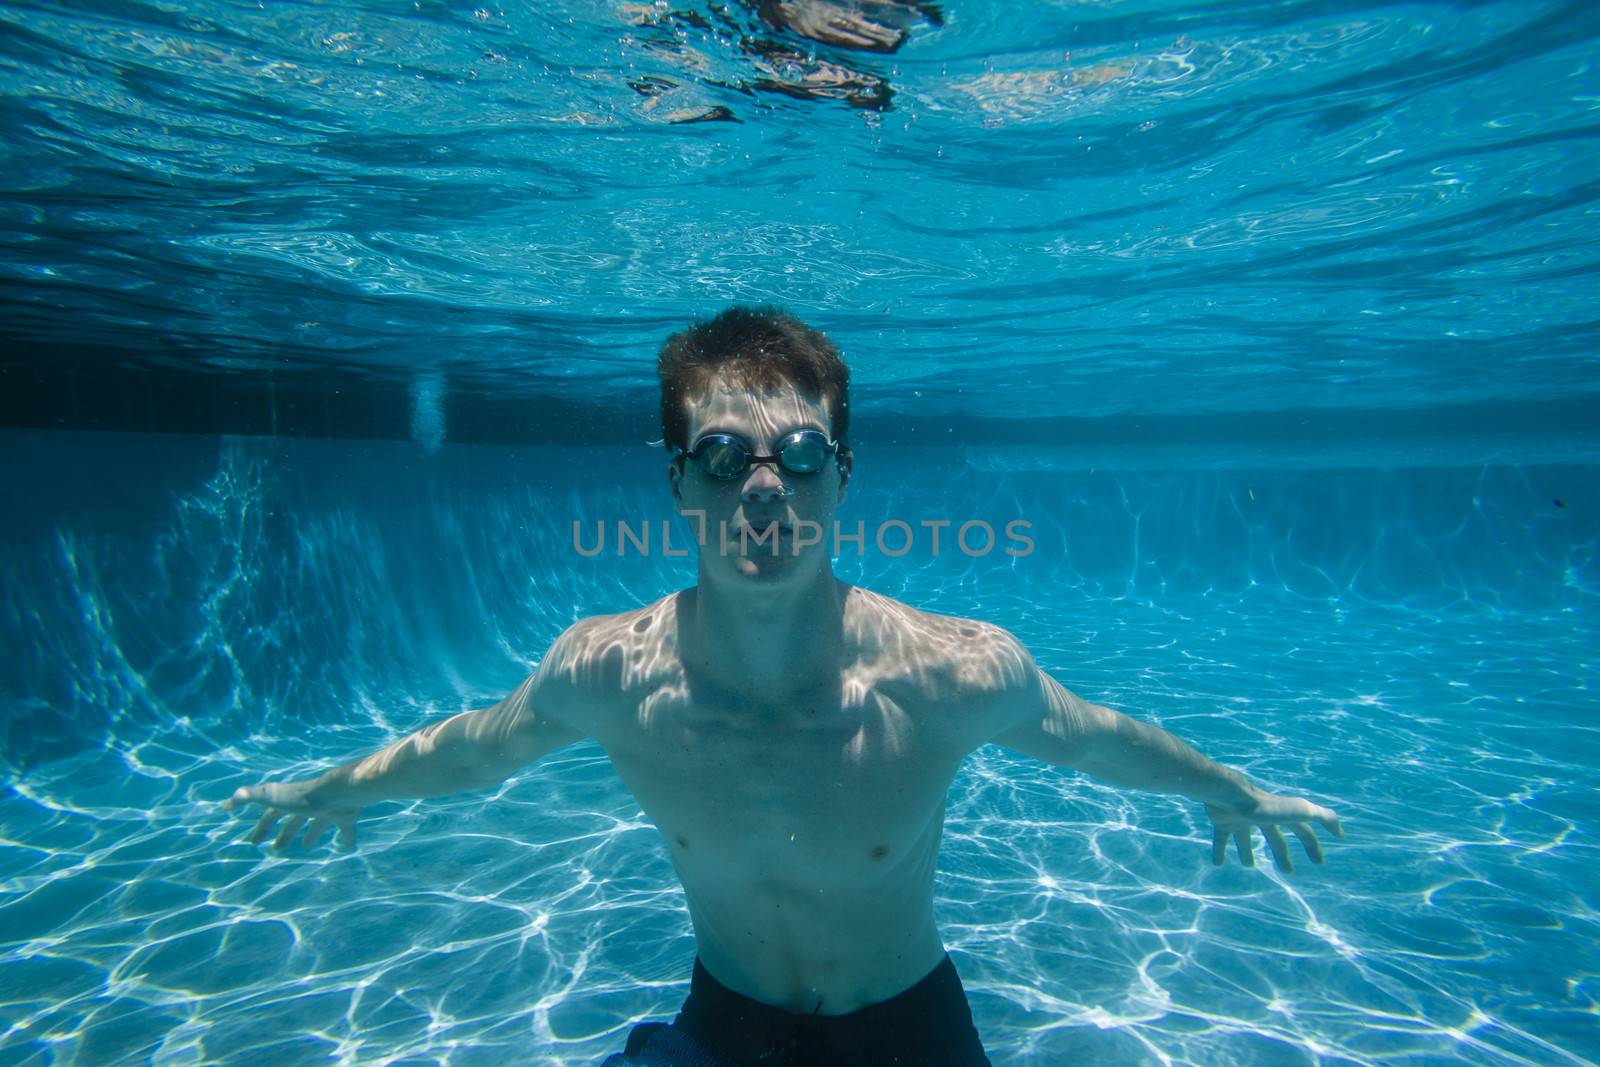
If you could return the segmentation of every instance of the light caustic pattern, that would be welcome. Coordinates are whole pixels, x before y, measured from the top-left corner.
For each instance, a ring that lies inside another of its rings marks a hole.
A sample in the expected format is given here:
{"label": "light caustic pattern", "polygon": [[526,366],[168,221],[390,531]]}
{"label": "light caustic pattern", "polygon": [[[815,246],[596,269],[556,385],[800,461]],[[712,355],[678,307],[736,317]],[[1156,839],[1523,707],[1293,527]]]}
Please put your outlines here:
{"label": "light caustic pattern", "polygon": [[[594,1063],[619,1047],[630,1024],[676,1010],[694,948],[683,899],[656,833],[593,744],[573,745],[490,792],[374,809],[356,851],[270,852],[217,806],[240,783],[311,772],[510,689],[570,620],[646,601],[692,579],[682,559],[574,555],[570,518],[666,517],[660,453],[231,441],[196,459],[194,443],[85,437],[9,474],[40,506],[5,520],[3,719],[11,792],[0,804],[1,1060],[18,1063]],[[1031,557],[845,557],[841,573],[920,607],[991,619],[1014,630],[1062,681],[1084,695],[1160,723],[1275,789],[1301,791],[1339,810],[1351,835],[1293,873],[1210,865],[1204,813],[1179,798],[1124,793],[988,746],[968,760],[951,791],[936,910],[995,1063],[1377,1063],[1398,1053],[1472,1063],[1577,1064],[1600,1054],[1596,1039],[1595,758],[1595,473],[1580,469],[1138,474],[977,470],[950,451],[864,458],[847,518],[1028,517],[1038,546]],[[51,507],[50,484],[73,484],[114,454],[136,473],[94,513]],[[904,492],[872,488],[872,468],[918,473]],[[15,435],[4,454],[25,457],[42,438]],[[589,489],[601,468],[617,487]]]}

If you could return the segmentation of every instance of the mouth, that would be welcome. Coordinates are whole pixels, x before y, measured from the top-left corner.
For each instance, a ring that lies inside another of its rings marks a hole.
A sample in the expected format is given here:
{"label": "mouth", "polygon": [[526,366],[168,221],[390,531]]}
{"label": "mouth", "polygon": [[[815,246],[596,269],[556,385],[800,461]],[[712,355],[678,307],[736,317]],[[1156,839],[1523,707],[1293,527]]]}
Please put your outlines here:
{"label": "mouth", "polygon": [[746,522],[743,527],[750,538],[760,537],[766,539],[772,536],[771,531],[775,528],[779,541],[793,537],[793,526],[789,522],[777,520]]}

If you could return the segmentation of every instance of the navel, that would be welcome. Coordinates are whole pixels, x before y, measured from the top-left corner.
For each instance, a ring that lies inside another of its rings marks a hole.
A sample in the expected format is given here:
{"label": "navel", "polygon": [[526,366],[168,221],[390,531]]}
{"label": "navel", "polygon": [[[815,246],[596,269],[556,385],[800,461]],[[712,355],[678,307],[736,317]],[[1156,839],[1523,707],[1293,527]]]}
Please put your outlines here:
{"label": "navel", "polygon": [[689,847],[689,843],[684,835],[679,834],[675,836],[676,843],[682,848],[687,850]]}
{"label": "navel", "polygon": [[878,845],[871,850],[871,857],[875,860],[881,860],[888,854],[889,850],[886,846]]}

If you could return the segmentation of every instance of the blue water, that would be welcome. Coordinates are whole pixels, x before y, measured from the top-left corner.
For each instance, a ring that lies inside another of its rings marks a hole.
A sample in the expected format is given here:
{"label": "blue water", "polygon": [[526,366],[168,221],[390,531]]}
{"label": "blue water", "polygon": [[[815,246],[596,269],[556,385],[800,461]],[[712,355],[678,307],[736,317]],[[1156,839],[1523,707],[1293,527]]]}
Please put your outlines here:
{"label": "blue water", "polygon": [[669,517],[650,360],[665,334],[734,300],[778,300],[830,332],[853,365],[857,467],[843,519],[1027,518],[1037,545],[1029,557],[844,552],[838,573],[919,607],[999,622],[1074,692],[1160,724],[1267,785],[1335,807],[1348,829],[1322,866],[1212,868],[1204,812],[1180,798],[1123,792],[988,746],[965,762],[950,795],[935,912],[995,1064],[1578,1064],[1600,1060],[1598,619],[1600,615],[1600,207],[1600,10],[1586,4],[948,3],[903,22],[899,50],[876,54],[810,41],[740,5],[224,3],[0,4],[0,765],[0,1064],[594,1064],[683,1000],[694,948],[683,899],[657,835],[594,744],[573,745],[488,793],[375,808],[356,851],[270,852],[218,806],[240,784],[312,773],[507,692],[575,618],[626,609],[693,582],[687,560],[574,553],[573,519]]}
{"label": "blue water", "polygon": [[[5,479],[36,506],[5,518],[5,706],[16,792],[5,802],[7,1059],[17,1063],[593,1063],[618,1047],[630,1023],[677,1009],[694,949],[687,914],[657,835],[592,743],[563,750],[491,794],[377,808],[356,853],[274,854],[242,842],[248,827],[215,807],[237,785],[347,759],[437,716],[496,700],[574,617],[619,609],[693,581],[685,561],[633,554],[582,559],[572,551],[570,516],[667,517],[659,451],[458,446],[432,456],[404,441],[364,444],[10,431]],[[1471,1063],[1578,1063],[1594,1057],[1596,945],[1596,607],[1599,474],[1576,467],[1369,471],[988,472],[961,449],[861,453],[851,511],[862,519],[1024,515],[1035,524],[1032,556],[841,556],[840,573],[921,606],[1000,621],[1073,688],[1162,724],[1262,781],[1336,805],[1350,830],[1319,869],[1211,868],[1204,815],[1184,800],[1120,792],[990,747],[968,760],[952,791],[936,909],[996,1063],[1370,1063],[1399,1053]]]}

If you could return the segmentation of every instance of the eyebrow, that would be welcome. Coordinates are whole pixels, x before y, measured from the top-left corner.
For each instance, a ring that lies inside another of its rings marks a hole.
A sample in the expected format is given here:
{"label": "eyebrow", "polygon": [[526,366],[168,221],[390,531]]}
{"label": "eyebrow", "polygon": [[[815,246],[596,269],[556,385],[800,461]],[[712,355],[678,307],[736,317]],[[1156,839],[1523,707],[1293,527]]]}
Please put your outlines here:
{"label": "eyebrow", "polygon": [[[694,439],[696,442],[705,437],[716,434],[721,434],[737,438],[747,444],[753,444],[749,436],[740,430],[728,428],[721,428],[714,426],[701,429]],[[814,430],[827,436],[828,430],[812,423],[794,425],[780,431],[775,435],[774,440],[780,440],[800,430]]]}

